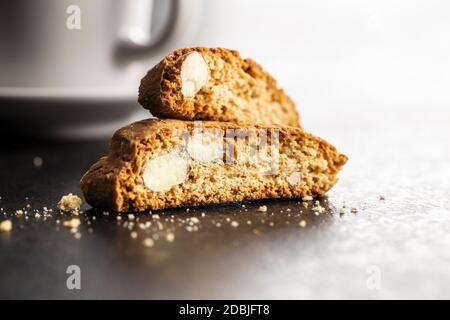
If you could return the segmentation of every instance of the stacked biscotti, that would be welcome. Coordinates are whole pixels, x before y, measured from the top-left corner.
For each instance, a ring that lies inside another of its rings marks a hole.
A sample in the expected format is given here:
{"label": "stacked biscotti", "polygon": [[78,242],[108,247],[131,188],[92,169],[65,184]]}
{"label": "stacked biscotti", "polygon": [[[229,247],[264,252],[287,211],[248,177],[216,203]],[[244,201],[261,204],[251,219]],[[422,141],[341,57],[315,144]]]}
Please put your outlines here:
{"label": "stacked biscotti", "polygon": [[215,204],[236,201],[271,198],[289,198],[324,195],[337,181],[337,174],[347,160],[346,156],[338,152],[331,144],[302,130],[299,123],[299,116],[293,102],[277,85],[275,80],[251,59],[242,59],[238,52],[220,48],[196,48],[178,49],[166,57],[143,77],[139,91],[139,103],[158,118],[140,121],[120,129],[112,137],[109,153],[90,168],[81,180],[81,188],[87,202],[94,207],[120,212]]}

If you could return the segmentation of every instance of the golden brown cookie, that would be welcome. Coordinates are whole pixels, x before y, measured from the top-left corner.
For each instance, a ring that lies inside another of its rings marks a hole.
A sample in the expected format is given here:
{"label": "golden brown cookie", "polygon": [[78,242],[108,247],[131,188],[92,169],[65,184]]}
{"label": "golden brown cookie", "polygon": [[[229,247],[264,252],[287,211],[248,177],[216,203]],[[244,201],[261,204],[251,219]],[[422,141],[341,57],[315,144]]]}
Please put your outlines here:
{"label": "golden brown cookie", "polygon": [[323,140],[294,127],[286,126],[238,125],[224,122],[165,120],[149,119],[132,124],[117,131],[112,139],[108,156],[103,157],[81,178],[81,189],[87,202],[94,207],[118,212],[131,211],[141,211],[183,206],[194,206],[255,199],[303,197],[309,195],[323,195],[336,183],[338,172],[347,160],[346,156],[337,152],[335,148]]}
{"label": "golden brown cookie", "polygon": [[139,103],[156,117],[189,120],[202,120],[225,121],[237,123],[248,123],[273,124],[299,126],[299,116],[292,100],[277,85],[276,81],[256,63],[250,59],[242,59],[237,51],[220,48],[211,48],[197,47],[179,49],[167,56],[142,79],[139,91]]}

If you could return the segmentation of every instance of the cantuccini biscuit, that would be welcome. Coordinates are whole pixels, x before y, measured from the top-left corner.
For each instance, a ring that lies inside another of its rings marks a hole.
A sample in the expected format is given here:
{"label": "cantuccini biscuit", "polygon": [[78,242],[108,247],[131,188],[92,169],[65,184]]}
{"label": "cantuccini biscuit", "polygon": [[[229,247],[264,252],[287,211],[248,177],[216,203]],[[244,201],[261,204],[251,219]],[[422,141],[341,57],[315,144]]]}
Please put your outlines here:
{"label": "cantuccini biscuit", "polygon": [[144,108],[149,109],[154,116],[161,118],[172,118],[186,120],[209,120],[251,124],[255,123],[299,126],[299,116],[292,100],[277,85],[276,81],[256,63],[250,59],[242,59],[237,51],[220,48],[211,48],[198,47],[179,49],[164,58],[161,62],[148,72],[141,82],[138,101]]}
{"label": "cantuccini biscuit", "polygon": [[303,197],[310,195],[323,195],[336,183],[338,172],[347,161],[347,157],[339,152],[329,143],[298,128],[289,126],[237,125],[232,123],[209,121],[190,121],[149,119],[135,123],[118,130],[113,136],[108,154],[91,167],[81,180],[81,188],[87,202],[94,207],[119,212],[213,204],[254,199]]}

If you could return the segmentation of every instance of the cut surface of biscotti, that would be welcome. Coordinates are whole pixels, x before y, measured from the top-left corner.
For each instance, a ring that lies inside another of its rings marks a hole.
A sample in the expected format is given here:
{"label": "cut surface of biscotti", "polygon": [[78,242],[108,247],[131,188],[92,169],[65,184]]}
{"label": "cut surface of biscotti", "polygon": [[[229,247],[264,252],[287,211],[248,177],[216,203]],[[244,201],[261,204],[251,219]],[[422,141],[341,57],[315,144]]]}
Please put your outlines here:
{"label": "cut surface of biscotti", "polygon": [[337,174],[347,160],[346,156],[337,152],[333,146],[323,140],[305,132],[299,128],[287,126],[238,125],[224,122],[165,120],[149,119],[132,124],[117,131],[112,139],[108,156],[102,158],[81,178],[81,188],[87,202],[94,207],[118,212],[168,208],[172,207],[204,205],[265,198],[287,198],[323,195],[337,182]]}
{"label": "cut surface of biscotti", "polygon": [[250,124],[254,123],[299,126],[299,116],[293,102],[277,85],[276,81],[256,63],[250,59],[242,59],[237,51],[220,48],[211,48],[197,47],[179,49],[167,56],[142,79],[139,91],[139,103],[156,117],[189,120],[208,120]]}

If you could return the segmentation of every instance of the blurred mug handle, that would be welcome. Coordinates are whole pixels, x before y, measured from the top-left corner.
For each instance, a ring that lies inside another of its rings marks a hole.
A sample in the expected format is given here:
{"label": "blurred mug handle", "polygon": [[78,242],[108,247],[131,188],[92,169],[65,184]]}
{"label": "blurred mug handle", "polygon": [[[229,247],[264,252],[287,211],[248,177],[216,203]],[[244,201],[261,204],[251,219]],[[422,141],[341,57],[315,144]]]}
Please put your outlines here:
{"label": "blurred mug handle", "polygon": [[179,43],[188,39],[196,29],[200,21],[203,5],[203,0],[163,0],[168,2],[170,11],[168,20],[162,29],[158,34],[152,34],[152,21],[154,4],[155,0],[122,0],[120,28],[119,31],[119,48],[132,53],[153,52],[153,49],[164,50],[177,47]]}

